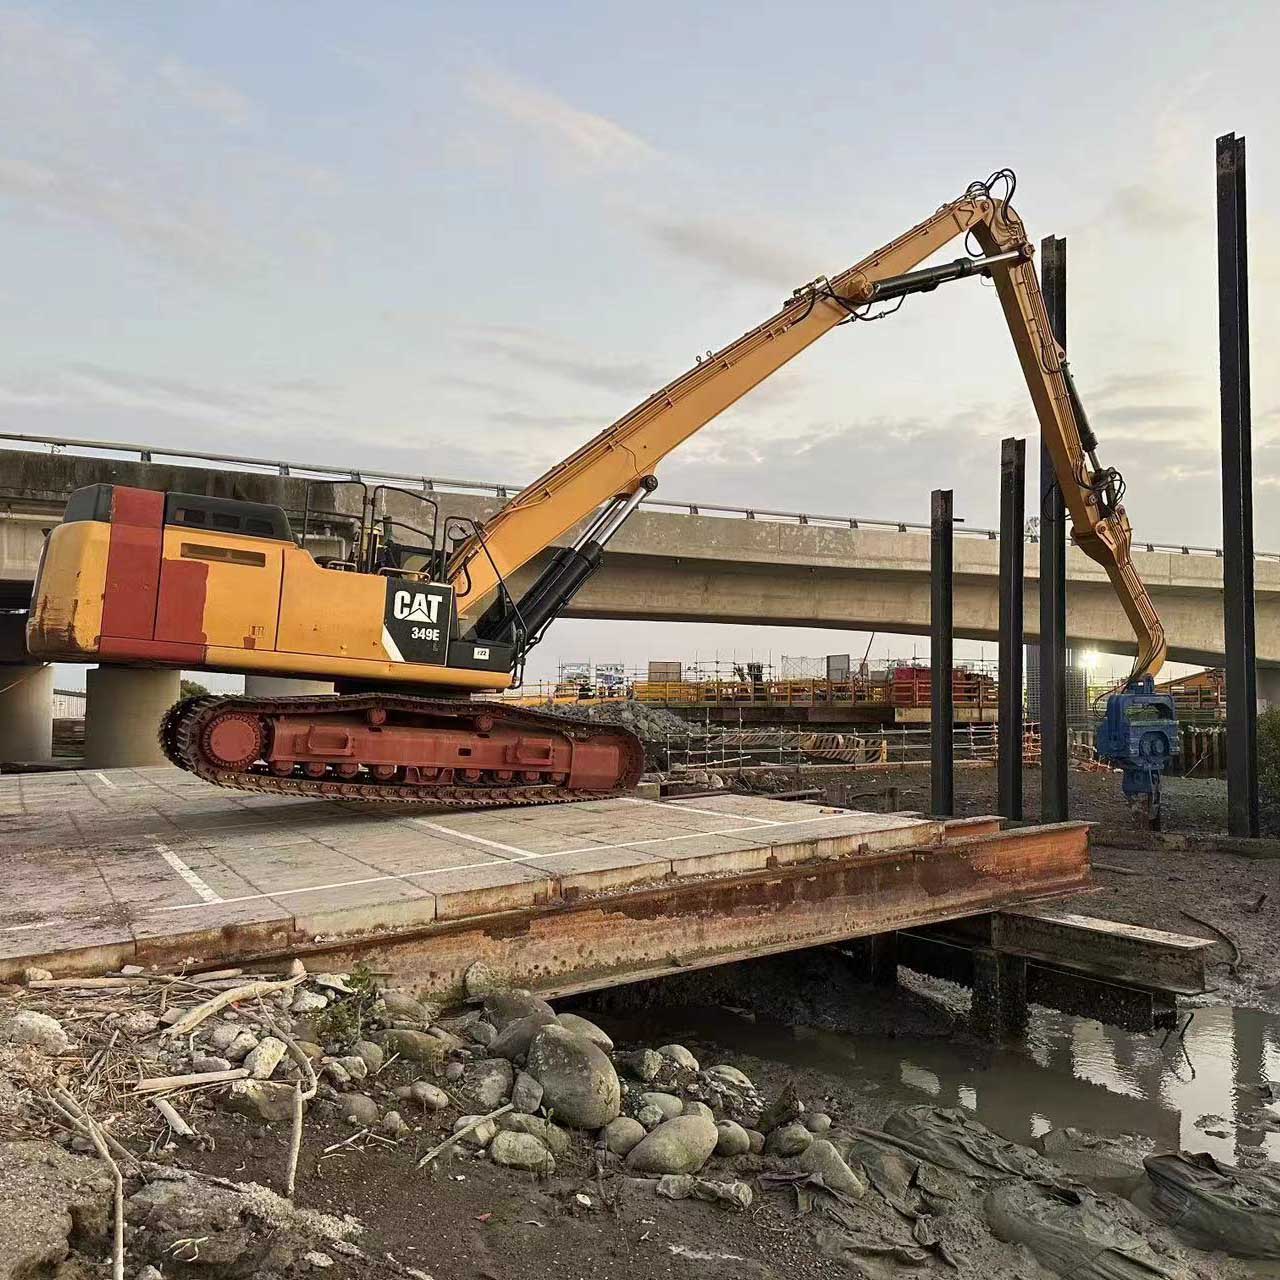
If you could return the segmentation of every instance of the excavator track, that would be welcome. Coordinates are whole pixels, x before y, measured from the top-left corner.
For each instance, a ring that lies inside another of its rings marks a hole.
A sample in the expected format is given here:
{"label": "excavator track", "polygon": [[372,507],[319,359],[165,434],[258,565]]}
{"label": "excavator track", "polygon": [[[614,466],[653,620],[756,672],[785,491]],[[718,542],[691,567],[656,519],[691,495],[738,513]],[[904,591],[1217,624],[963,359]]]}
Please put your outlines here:
{"label": "excavator track", "polygon": [[[642,742],[626,729],[491,703],[477,703],[462,699],[426,699],[391,693],[267,698],[203,695],[185,699],[171,707],[161,722],[158,739],[167,758],[175,765],[215,785],[264,794],[420,806],[437,810],[553,804],[623,795],[634,787],[643,772],[644,756]],[[396,768],[396,778],[382,779],[360,761],[344,760],[341,766],[327,765],[323,776],[308,775],[303,764],[286,771],[266,759],[276,726],[288,723],[327,728],[339,718],[363,717],[380,726],[394,719],[410,726],[454,722],[461,730],[481,719],[493,730],[529,731],[569,749],[612,744],[620,765],[612,786],[574,786],[567,781],[494,780],[493,776],[458,782],[459,768],[437,769],[442,781],[420,780],[417,767]],[[209,755],[210,727],[230,721],[260,727],[265,751],[251,761],[229,765]],[[335,767],[354,768],[356,776],[337,776]]]}

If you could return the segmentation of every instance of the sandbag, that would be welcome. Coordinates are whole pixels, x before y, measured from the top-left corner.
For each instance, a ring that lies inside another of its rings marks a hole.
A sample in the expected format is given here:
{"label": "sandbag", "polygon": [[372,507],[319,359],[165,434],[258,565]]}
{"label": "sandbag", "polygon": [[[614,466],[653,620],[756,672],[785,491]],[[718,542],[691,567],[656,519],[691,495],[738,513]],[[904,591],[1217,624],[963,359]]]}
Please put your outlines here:
{"label": "sandbag", "polygon": [[904,1108],[890,1115],[884,1125],[884,1132],[900,1140],[908,1151],[944,1167],[974,1178],[1002,1178],[1011,1175],[1053,1181],[1061,1177],[1055,1167],[1032,1149],[1006,1140],[958,1108],[939,1108],[921,1104]]}
{"label": "sandbag", "polygon": [[1124,1201],[1102,1199],[1084,1191],[1038,1182],[1016,1180],[994,1187],[985,1198],[984,1208],[991,1231],[1002,1241],[1026,1246],[1041,1265],[1072,1280],[1190,1280],[1191,1273],[1185,1267],[1160,1259],[1142,1236],[1123,1222]]}
{"label": "sandbag", "polygon": [[1266,1172],[1245,1170],[1215,1160],[1209,1153],[1156,1155],[1143,1161],[1149,1181],[1134,1198],[1142,1209],[1171,1227],[1184,1242],[1204,1250],[1221,1250],[1239,1258],[1280,1259],[1280,1177]]}

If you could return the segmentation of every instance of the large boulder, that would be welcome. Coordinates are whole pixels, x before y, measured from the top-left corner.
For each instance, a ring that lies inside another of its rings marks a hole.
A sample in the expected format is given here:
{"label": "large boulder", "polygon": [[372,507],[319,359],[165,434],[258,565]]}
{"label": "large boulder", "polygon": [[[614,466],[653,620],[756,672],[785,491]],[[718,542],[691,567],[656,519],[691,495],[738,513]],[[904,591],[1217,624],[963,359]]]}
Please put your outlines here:
{"label": "large boulder", "polygon": [[557,1016],[560,1025],[594,1043],[606,1053],[611,1053],[614,1047],[613,1041],[598,1025],[586,1018],[573,1013],[564,1013]]}
{"label": "large boulder", "polygon": [[513,989],[495,992],[486,997],[483,1006],[486,1018],[500,1033],[511,1023],[539,1012],[554,1016],[554,1011],[548,1003],[525,989]]}
{"label": "large boulder", "polygon": [[543,1107],[560,1122],[572,1128],[601,1129],[619,1115],[621,1090],[616,1072],[608,1057],[595,1045],[561,1026],[547,1025],[537,1032],[529,1047],[526,1069],[543,1087]]}
{"label": "large boulder", "polygon": [[688,1115],[666,1121],[648,1134],[626,1157],[627,1169],[644,1174],[688,1174],[697,1172],[715,1150],[719,1137],[716,1124],[702,1116]]}
{"label": "large boulder", "polygon": [[534,1035],[544,1026],[558,1023],[555,1014],[539,1010],[508,1023],[495,1037],[487,1048],[491,1055],[511,1061],[525,1058]]}
{"label": "large boulder", "polygon": [[718,1135],[715,1154],[727,1157],[734,1157],[748,1154],[751,1146],[748,1131],[736,1122],[727,1119],[716,1125]]}
{"label": "large boulder", "polygon": [[504,1115],[498,1120],[498,1130],[507,1132],[528,1134],[536,1138],[556,1156],[563,1156],[568,1152],[570,1144],[569,1134],[566,1130],[545,1119],[530,1115],[512,1112]]}
{"label": "large boulder", "polygon": [[67,1053],[71,1045],[69,1037],[57,1019],[38,1011],[22,1009],[0,1021],[0,1042],[21,1046],[31,1046],[50,1056],[59,1056]]}
{"label": "large boulder", "polygon": [[254,1080],[234,1080],[230,1085],[223,1104],[230,1110],[268,1124],[292,1120],[295,1088],[288,1084]]}
{"label": "large boulder", "polygon": [[496,1109],[510,1099],[514,1080],[514,1071],[509,1061],[499,1058],[467,1064],[461,1082],[462,1092],[485,1113]]}
{"label": "large boulder", "polygon": [[425,1065],[435,1069],[442,1068],[448,1056],[449,1047],[446,1042],[425,1032],[411,1029],[392,1029],[378,1034],[378,1043],[390,1054],[397,1054],[404,1060]]}
{"label": "large boulder", "polygon": [[555,1162],[551,1152],[533,1135],[519,1132],[501,1131],[494,1136],[489,1146],[489,1156],[496,1163],[508,1167],[546,1174],[554,1172]]}

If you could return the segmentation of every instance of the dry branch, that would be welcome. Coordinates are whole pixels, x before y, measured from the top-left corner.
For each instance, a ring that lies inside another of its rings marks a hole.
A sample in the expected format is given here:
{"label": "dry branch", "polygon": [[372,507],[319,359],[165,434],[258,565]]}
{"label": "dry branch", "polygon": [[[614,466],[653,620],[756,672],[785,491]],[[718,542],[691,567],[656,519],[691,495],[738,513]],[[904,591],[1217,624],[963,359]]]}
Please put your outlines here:
{"label": "dry branch", "polygon": [[190,1010],[161,1034],[171,1037],[185,1036],[195,1030],[204,1020],[232,1004],[254,999],[280,991],[292,989],[305,978],[305,974],[278,981],[261,980],[242,985],[220,993]]}
{"label": "dry branch", "polygon": [[194,1073],[174,1076],[146,1078],[138,1081],[134,1091],[138,1093],[166,1092],[170,1090],[211,1084],[224,1083],[248,1077],[251,1072],[246,1068],[233,1068],[228,1070]]}

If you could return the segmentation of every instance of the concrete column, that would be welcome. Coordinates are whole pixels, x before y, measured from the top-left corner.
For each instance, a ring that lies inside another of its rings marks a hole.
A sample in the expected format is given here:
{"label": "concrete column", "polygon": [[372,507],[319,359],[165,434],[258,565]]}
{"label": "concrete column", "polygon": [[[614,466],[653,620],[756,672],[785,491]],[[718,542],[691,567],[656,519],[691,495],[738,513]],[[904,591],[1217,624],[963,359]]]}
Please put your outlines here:
{"label": "concrete column", "polygon": [[247,674],[244,679],[245,685],[244,691],[246,695],[263,697],[322,695],[332,695],[335,691],[333,682]]}
{"label": "concrete column", "polygon": [[47,761],[52,758],[52,727],[53,667],[45,664],[6,664],[0,664],[0,762]]}
{"label": "concrete column", "polygon": [[87,671],[86,683],[85,763],[90,768],[132,767],[167,763],[158,743],[158,729],[163,715],[180,697],[180,670],[118,667],[104,665]]}
{"label": "concrete column", "polygon": [[1256,672],[1257,699],[1259,711],[1280,707],[1280,668],[1258,666]]}

